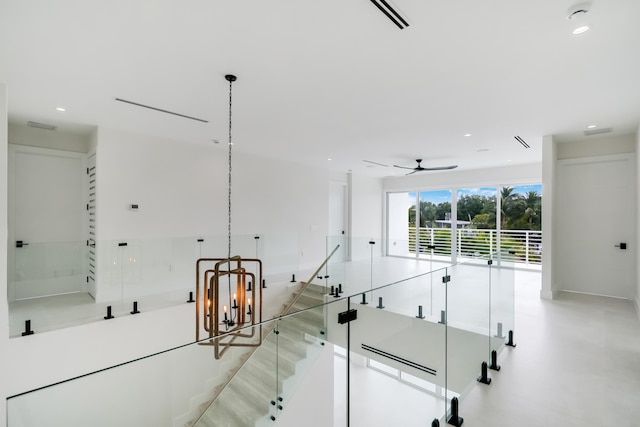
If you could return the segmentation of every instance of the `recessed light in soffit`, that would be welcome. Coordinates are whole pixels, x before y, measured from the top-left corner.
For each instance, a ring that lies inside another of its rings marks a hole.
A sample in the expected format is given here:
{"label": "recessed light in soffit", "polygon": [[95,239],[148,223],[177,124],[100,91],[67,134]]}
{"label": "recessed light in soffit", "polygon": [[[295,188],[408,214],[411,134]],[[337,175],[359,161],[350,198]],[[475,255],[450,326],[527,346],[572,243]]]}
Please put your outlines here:
{"label": "recessed light in soffit", "polygon": [[608,133],[612,132],[613,128],[611,127],[607,127],[609,128],[602,128],[596,129],[594,128],[589,130],[585,130],[584,133],[585,136],[591,136],[595,135]]}
{"label": "recessed light in soffit", "polygon": [[53,125],[42,123],[31,121],[27,121],[27,126],[40,129],[46,130],[53,131],[57,129],[57,127]]}

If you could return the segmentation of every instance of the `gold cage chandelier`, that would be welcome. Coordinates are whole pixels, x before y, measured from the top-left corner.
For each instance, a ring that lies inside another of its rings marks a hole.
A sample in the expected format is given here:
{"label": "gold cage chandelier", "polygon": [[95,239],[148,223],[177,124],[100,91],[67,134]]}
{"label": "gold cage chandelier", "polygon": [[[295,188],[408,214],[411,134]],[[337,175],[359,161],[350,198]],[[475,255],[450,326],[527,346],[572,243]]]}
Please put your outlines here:
{"label": "gold cage chandelier", "polygon": [[[228,252],[225,258],[199,258],[196,264],[196,341],[202,345],[211,345],[215,347],[215,358],[219,359],[232,346],[250,347],[260,346],[262,339],[262,326],[254,327],[261,324],[262,318],[262,261],[257,258],[243,258],[239,255],[231,256],[231,238],[232,142],[232,86],[238,77],[229,74],[224,77],[229,83],[229,124],[228,147]],[[227,283],[227,295],[221,294],[221,288]],[[208,336],[200,342],[202,327]],[[236,284],[232,293],[232,283]]]}

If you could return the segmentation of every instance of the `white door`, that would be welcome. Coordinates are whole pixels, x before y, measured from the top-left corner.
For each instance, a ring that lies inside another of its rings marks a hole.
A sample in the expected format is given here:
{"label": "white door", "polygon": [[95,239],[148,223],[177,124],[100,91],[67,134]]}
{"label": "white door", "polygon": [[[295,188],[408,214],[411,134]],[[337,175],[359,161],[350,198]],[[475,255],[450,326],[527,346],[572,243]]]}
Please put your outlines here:
{"label": "white door", "polygon": [[562,160],[558,162],[557,225],[556,241],[558,252],[555,263],[558,272],[556,289],[627,298],[633,298],[635,283],[635,256],[636,250],[635,227],[635,164],[632,155],[607,156]]}
{"label": "white door", "polygon": [[9,264],[10,300],[29,298],[81,291],[86,287],[86,219],[85,185],[86,179],[85,156],[79,153],[11,145],[10,149],[9,170],[10,187],[9,196]]}

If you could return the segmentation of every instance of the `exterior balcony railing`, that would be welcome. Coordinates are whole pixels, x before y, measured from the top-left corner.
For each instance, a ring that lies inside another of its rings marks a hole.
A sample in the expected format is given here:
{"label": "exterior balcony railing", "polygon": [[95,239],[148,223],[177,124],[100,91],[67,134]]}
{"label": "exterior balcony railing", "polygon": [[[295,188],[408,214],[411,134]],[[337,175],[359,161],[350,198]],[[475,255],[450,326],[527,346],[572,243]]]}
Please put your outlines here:
{"label": "exterior balcony railing", "polygon": [[[541,265],[542,255],[542,232],[535,230],[501,230],[498,235],[498,230],[492,229],[472,229],[464,228],[456,230],[457,256],[484,256],[495,253],[501,253],[503,259],[515,262],[537,265]],[[417,235],[415,227],[409,226],[409,252],[413,254],[417,252],[421,254],[431,253],[432,248],[434,255],[445,256],[450,256],[452,252],[451,237],[451,228],[436,228],[420,227]]]}

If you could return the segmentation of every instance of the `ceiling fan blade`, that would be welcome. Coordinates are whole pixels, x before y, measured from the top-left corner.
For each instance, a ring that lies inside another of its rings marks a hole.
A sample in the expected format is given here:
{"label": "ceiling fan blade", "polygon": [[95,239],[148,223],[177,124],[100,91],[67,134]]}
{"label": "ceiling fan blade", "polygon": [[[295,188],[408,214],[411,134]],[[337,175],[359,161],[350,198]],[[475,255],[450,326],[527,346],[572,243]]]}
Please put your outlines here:
{"label": "ceiling fan blade", "polygon": [[415,170],[415,168],[401,166],[395,165],[393,165],[394,167],[399,168],[407,169],[411,170]]}
{"label": "ceiling fan blade", "polygon": [[363,160],[363,162],[365,162],[376,165],[386,167],[388,167],[388,165],[379,163],[377,162],[367,160]]}
{"label": "ceiling fan blade", "polygon": [[458,167],[458,165],[449,165],[451,166],[435,167],[423,168],[423,170],[428,171],[447,170],[449,170],[454,169]]}
{"label": "ceiling fan blade", "polygon": [[413,171],[406,174],[405,174],[406,176],[414,174],[419,171],[417,170],[413,170]]}

